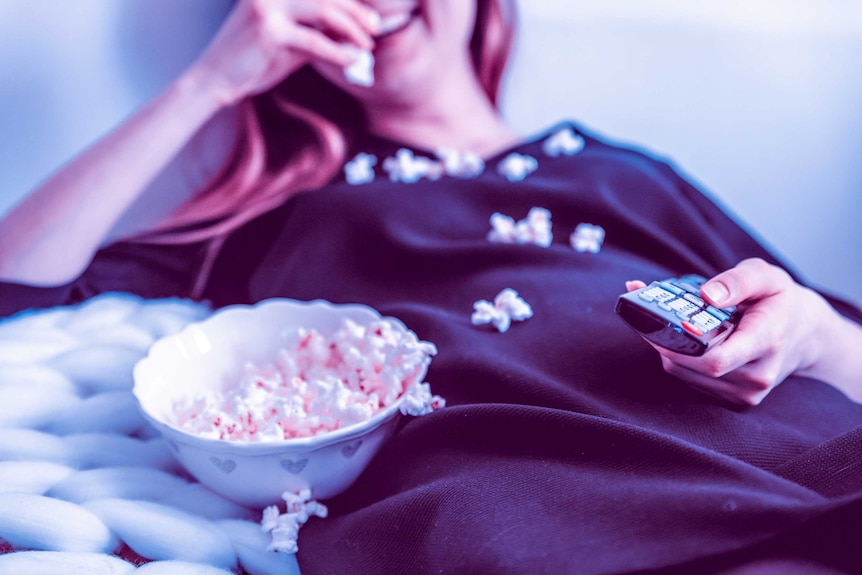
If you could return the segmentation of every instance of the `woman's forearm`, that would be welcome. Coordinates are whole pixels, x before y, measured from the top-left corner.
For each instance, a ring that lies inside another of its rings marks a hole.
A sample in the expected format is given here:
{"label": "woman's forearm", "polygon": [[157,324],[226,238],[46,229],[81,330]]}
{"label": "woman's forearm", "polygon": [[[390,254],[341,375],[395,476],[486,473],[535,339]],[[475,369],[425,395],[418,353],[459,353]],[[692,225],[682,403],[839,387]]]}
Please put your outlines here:
{"label": "woman's forearm", "polygon": [[123,123],[54,174],[12,210],[0,223],[0,279],[38,285],[55,285],[71,281],[83,271],[102,242],[119,218],[192,137],[218,110],[220,105],[212,90],[203,89],[195,74],[186,74]]}

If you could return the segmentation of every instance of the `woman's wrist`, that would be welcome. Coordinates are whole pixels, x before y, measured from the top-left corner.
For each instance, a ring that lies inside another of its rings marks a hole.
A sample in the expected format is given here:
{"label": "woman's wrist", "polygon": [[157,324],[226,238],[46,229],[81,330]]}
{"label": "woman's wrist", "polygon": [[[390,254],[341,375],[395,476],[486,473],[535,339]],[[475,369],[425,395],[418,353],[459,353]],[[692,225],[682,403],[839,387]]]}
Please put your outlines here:
{"label": "woman's wrist", "polygon": [[207,119],[215,115],[220,111],[238,103],[238,97],[220,79],[197,66],[187,70],[183,75],[178,78],[171,88],[179,98],[187,100],[199,113],[204,115]]}
{"label": "woman's wrist", "polygon": [[862,326],[840,314],[826,303],[830,313],[824,316],[823,324],[816,331],[811,344],[817,351],[817,359],[805,368],[798,370],[798,374],[824,381],[839,389],[855,401],[862,402]]}

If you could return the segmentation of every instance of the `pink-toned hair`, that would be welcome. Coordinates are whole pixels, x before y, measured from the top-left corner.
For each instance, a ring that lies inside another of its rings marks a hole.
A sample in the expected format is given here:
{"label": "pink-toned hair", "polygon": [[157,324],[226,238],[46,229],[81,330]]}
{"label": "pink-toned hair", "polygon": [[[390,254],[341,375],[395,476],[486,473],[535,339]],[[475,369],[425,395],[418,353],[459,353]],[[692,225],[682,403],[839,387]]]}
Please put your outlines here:
{"label": "pink-toned hair", "polygon": [[[207,241],[209,256],[201,271],[196,291],[202,287],[209,273],[209,269],[226,236],[236,228],[279,205],[298,192],[318,188],[329,182],[344,164],[351,139],[363,131],[365,123],[363,110],[357,101],[326,81],[307,66],[291,76],[274,89],[240,104],[243,126],[229,159],[209,184],[196,193],[157,228],[130,239],[141,243],[180,244]],[[513,44],[516,21],[514,0],[478,0],[476,23],[470,45],[475,70],[482,86],[493,104],[497,106],[500,84]]]}

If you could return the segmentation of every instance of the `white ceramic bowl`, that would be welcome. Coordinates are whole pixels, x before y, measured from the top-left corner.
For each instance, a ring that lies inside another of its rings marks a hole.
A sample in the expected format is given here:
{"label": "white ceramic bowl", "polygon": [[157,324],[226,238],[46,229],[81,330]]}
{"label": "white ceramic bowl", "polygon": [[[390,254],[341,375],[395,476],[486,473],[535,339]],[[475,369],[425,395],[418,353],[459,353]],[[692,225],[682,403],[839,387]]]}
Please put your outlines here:
{"label": "white ceramic bowl", "polygon": [[[319,435],[276,442],[233,442],[207,438],[185,432],[165,422],[176,399],[195,395],[240,378],[244,362],[271,363],[297,327],[313,328],[325,336],[333,335],[346,317],[362,326],[380,320],[382,316],[370,307],[355,304],[339,305],[320,300],[307,302],[285,299],[269,299],[252,306],[238,305],[223,308],[204,321],[186,326],[180,333],[155,341],[146,357],[134,367],[134,394],[145,417],[162,434],[185,469],[208,488],[240,504],[257,507],[279,503],[283,491],[310,488],[315,499],[327,499],[344,491],[357,479],[384,442],[394,431],[402,399],[382,410],[369,420]],[[404,324],[393,318],[385,318],[406,331]],[[424,368],[417,381],[423,381]]]}

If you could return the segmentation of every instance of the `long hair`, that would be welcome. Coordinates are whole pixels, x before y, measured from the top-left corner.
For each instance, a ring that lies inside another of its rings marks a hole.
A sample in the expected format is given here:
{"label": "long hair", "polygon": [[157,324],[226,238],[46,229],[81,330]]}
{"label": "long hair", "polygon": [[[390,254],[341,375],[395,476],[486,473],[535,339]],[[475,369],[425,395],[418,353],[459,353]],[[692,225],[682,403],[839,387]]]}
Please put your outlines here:
{"label": "long hair", "polygon": [[[356,100],[325,80],[310,67],[306,66],[290,76],[275,88],[240,104],[241,130],[227,161],[208,184],[193,195],[156,228],[129,239],[140,243],[163,244],[184,244],[208,241],[208,256],[198,279],[195,292],[202,288],[214,259],[227,235],[236,228],[281,204],[296,193],[321,187],[333,178],[343,165],[352,139],[364,130],[366,121],[362,108]],[[472,60],[478,79],[493,105],[497,106],[501,81],[513,44],[516,22],[514,0],[478,0],[476,22],[470,44]]]}

